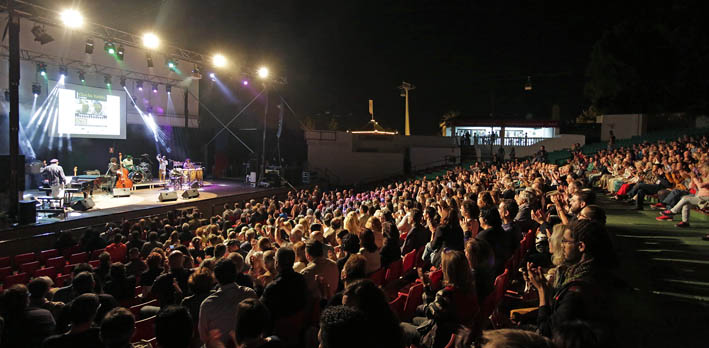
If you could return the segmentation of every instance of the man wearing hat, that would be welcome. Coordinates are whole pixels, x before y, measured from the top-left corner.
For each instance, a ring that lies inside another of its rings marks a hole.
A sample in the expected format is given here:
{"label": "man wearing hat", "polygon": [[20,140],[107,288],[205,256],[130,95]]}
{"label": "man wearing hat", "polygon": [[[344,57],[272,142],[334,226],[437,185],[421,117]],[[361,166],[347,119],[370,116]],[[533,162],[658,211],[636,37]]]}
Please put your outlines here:
{"label": "man wearing hat", "polygon": [[48,167],[46,161],[43,161],[43,166],[40,172],[44,179],[47,180],[52,190],[51,195],[52,197],[57,198],[63,197],[64,193],[64,188],[66,181],[65,175],[63,169],[59,164],[58,159],[51,159]]}

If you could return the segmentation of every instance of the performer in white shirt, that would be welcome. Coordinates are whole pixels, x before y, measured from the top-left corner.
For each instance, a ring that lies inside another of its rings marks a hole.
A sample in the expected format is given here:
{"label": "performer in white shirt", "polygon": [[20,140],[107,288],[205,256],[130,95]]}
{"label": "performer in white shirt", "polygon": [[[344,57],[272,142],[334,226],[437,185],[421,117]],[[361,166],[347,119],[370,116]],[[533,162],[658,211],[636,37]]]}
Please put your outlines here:
{"label": "performer in white shirt", "polygon": [[166,171],[168,163],[166,156],[158,154],[157,157],[156,156],[159,166],[159,173],[158,171],[159,177],[159,181],[163,182],[166,178]]}

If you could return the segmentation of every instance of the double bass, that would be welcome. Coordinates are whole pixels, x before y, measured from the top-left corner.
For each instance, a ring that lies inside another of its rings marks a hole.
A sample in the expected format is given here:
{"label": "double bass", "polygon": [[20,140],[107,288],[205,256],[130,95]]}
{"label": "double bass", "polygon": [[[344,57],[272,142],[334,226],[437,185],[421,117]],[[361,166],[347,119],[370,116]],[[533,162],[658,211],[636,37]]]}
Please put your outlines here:
{"label": "double bass", "polygon": [[119,168],[116,173],[118,177],[116,181],[115,188],[132,188],[133,184],[132,180],[128,177],[128,170],[122,166],[122,153],[119,153]]}

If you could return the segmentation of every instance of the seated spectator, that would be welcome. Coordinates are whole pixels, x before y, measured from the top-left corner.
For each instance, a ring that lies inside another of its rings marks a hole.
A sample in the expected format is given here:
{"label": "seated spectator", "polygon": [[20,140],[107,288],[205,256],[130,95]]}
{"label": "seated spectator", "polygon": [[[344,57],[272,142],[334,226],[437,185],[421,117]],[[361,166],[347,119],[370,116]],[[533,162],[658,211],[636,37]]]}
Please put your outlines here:
{"label": "seated spectator", "polygon": [[371,343],[372,336],[363,334],[367,329],[367,325],[365,316],[361,311],[345,306],[333,306],[325,309],[322,313],[320,317],[318,338],[320,342],[320,348],[357,348],[368,347]]}
{"label": "seated spectator", "polygon": [[507,241],[506,235],[502,227],[502,222],[498,210],[494,208],[484,208],[480,210],[480,222],[481,230],[476,238],[485,241],[493,248],[495,264],[494,265],[495,275],[502,273],[504,266],[504,264],[512,252]]}
{"label": "seated spectator", "polygon": [[77,275],[83,272],[87,272],[92,273],[94,269],[87,263],[82,263],[75,266],[72,270],[72,283],[58,289],[54,293],[53,300],[59,302],[68,303],[77,295],[73,288],[74,278],[75,280]]}
{"label": "seated spectator", "polygon": [[[337,289],[339,278],[339,272],[336,263],[323,255],[322,243],[316,240],[306,243],[306,254],[309,264],[302,272],[306,280],[310,292],[317,299],[321,298],[327,300],[333,296]],[[321,292],[321,287],[316,277],[317,276],[323,279],[325,288]]]}
{"label": "seated spectator", "polygon": [[420,209],[414,208],[408,216],[410,221],[409,223],[411,227],[410,231],[407,233],[406,238],[402,246],[401,254],[404,255],[414,250],[417,250],[427,244],[431,239],[431,231],[429,230],[422,224],[423,214]]}
{"label": "seated spectator", "polygon": [[43,277],[38,277],[31,280],[27,286],[30,295],[29,298],[30,302],[28,307],[35,308],[41,308],[50,311],[55,319],[56,319],[64,307],[64,302],[58,302],[50,301],[46,298],[49,295],[50,289],[53,284],[51,278],[45,276]]}
{"label": "seated spectator", "polygon": [[122,348],[131,347],[131,339],[135,331],[135,319],[132,313],[125,308],[119,307],[120,308],[115,308],[108,312],[101,323],[100,330],[100,338],[106,348]]}
{"label": "seated spectator", "polygon": [[162,247],[162,245],[159,241],[159,237],[158,233],[153,231],[148,234],[148,241],[147,241],[142,245],[141,250],[141,257],[146,258],[147,258],[149,254],[153,251],[153,249]]}
{"label": "seated spectator", "polygon": [[495,272],[493,263],[494,261],[494,255],[491,247],[486,241],[473,238],[466,242],[465,254],[473,274],[479,304],[493,291],[494,286]]}
{"label": "seated spectator", "polygon": [[110,256],[111,262],[125,262],[127,255],[127,248],[126,244],[122,243],[123,236],[120,234],[116,234],[113,239],[113,243],[106,246],[105,250]]}
{"label": "seated spectator", "polygon": [[264,253],[263,262],[263,267],[265,272],[260,276],[259,281],[264,288],[279,274],[275,266],[275,253],[273,250],[269,250]]}
{"label": "seated spectator", "polygon": [[[461,223],[461,227],[463,230],[466,241],[467,239],[476,237],[479,230],[479,221],[478,223],[479,210],[477,205],[475,201],[467,199],[462,202],[460,209]],[[426,242],[430,239],[430,235],[426,240]],[[402,255],[406,253],[402,251]],[[429,236],[431,231],[428,231]]]}
{"label": "seated spectator", "polygon": [[362,255],[367,259],[367,275],[377,271],[381,268],[381,256],[380,251],[375,242],[374,234],[370,229],[366,229],[360,234],[361,238],[361,248],[359,252]]}
{"label": "seated spectator", "polygon": [[[366,279],[367,275],[366,271],[367,259],[362,255],[356,254],[351,256],[345,264],[341,272],[341,281],[339,290],[344,289],[349,285],[361,279]],[[330,301],[328,305],[338,305],[342,304],[343,291],[338,291]]]}
{"label": "seated spectator", "polygon": [[140,279],[140,284],[143,288],[143,296],[147,296],[150,292],[153,284],[158,276],[163,273],[163,256],[159,253],[153,252],[149,254],[146,260],[146,264],[149,268],[141,274]]}
{"label": "seated spectator", "polygon": [[236,268],[237,272],[236,283],[242,286],[254,289],[254,284],[252,279],[249,275],[244,273],[243,270],[245,266],[244,264],[244,260],[243,256],[239,253],[231,253],[228,257],[234,264]]}
{"label": "seated spectator", "polygon": [[404,346],[402,331],[399,320],[390,308],[385,294],[378,286],[368,279],[361,279],[348,284],[343,295],[343,305],[355,308],[362,312],[365,316],[368,334],[377,339],[376,346],[396,348]]}
{"label": "seated spectator", "polygon": [[129,249],[129,262],[125,265],[126,271],[127,276],[136,278],[136,279],[140,277],[148,268],[147,264],[142,260],[140,256],[140,252],[138,248]]}
{"label": "seated spectator", "polygon": [[189,313],[192,318],[198,318],[201,304],[204,300],[214,292],[213,288],[215,284],[213,273],[209,268],[200,268],[200,269],[192,273],[189,278],[188,283],[192,293],[192,295],[186,297],[182,300],[181,305],[188,309]]}
{"label": "seated spectator", "polygon": [[159,302],[160,308],[170,305],[179,304],[184,296],[190,295],[190,291],[187,283],[191,271],[184,269],[184,255],[179,251],[173,251],[169,256],[168,260],[169,272],[161,274],[155,279],[150,292]]}
{"label": "seated spectator", "polygon": [[112,295],[118,302],[123,301],[132,300],[135,295],[135,278],[126,276],[125,266],[119,262],[111,264],[109,275],[104,288],[105,293]]}
{"label": "seated spectator", "polygon": [[140,232],[137,230],[133,230],[130,234],[130,240],[126,243],[125,244],[128,251],[129,251],[134,248],[135,248],[139,250],[141,249],[145,242],[144,240],[140,239]]}
{"label": "seated spectator", "polygon": [[256,298],[256,292],[252,289],[240,286],[235,283],[237,272],[233,262],[227,259],[221,259],[216,264],[214,273],[220,287],[218,291],[207,297],[202,303],[200,307],[198,323],[198,330],[200,338],[204,344],[210,341],[212,330],[216,330],[219,335],[219,339],[223,344],[227,345],[231,339],[229,333],[234,329],[236,320],[236,310],[239,303],[243,300],[249,298]]}
{"label": "seated spectator", "polygon": [[269,336],[270,329],[273,324],[268,308],[256,298],[249,298],[242,301],[238,304],[236,312],[235,339],[235,346],[240,347],[267,348],[278,348],[282,347],[280,340],[277,336]]}
{"label": "seated spectator", "polygon": [[[339,249],[338,258],[336,262],[339,270],[341,270],[344,265],[351,256],[358,253],[360,249],[360,240],[358,236],[350,233],[346,233],[341,240],[342,242],[338,249]],[[305,257],[304,250],[303,251],[303,257]]]}
{"label": "seated spectator", "polygon": [[29,293],[27,287],[21,284],[17,284],[5,290],[2,297],[3,303],[3,311],[2,316],[5,321],[0,342],[2,342],[3,347],[12,348],[28,347],[33,348],[40,348],[44,339],[54,333],[56,324],[51,312],[45,309],[32,307],[28,307],[29,299]]}
{"label": "seated spectator", "polygon": [[681,212],[682,220],[680,223],[676,224],[677,227],[689,227],[690,210],[700,204],[704,204],[709,201],[709,164],[706,164],[701,167],[701,178],[693,173],[691,174],[692,182],[692,187],[696,189],[696,194],[683,196],[678,203],[674,205],[671,209],[665,210],[660,214],[663,215],[657,218],[659,220],[672,220],[672,216]]}
{"label": "seated spectator", "polygon": [[92,325],[96,316],[99,305],[99,297],[95,294],[87,293],[79,296],[72,301],[69,311],[71,325],[71,329],[65,333],[48,337],[43,344],[42,348],[89,348],[104,347],[99,335],[99,328]]}
{"label": "seated spectator", "polygon": [[381,267],[387,268],[392,262],[401,259],[401,251],[399,243],[400,241],[398,230],[395,224],[387,221],[387,222],[382,223],[382,232],[384,237],[383,246],[380,251],[381,255]]}
{"label": "seated spectator", "polygon": [[289,248],[280,248],[276,253],[275,266],[277,269],[277,277],[269,284],[265,288],[260,300],[270,310],[274,321],[291,316],[305,309],[309,297],[307,285],[303,275],[294,271],[293,266],[295,258],[295,254],[293,250]]}
{"label": "seated spectator", "polygon": [[193,334],[193,321],[187,309],[181,306],[168,306],[159,312],[155,320],[155,335],[159,348],[187,348],[191,346]]}

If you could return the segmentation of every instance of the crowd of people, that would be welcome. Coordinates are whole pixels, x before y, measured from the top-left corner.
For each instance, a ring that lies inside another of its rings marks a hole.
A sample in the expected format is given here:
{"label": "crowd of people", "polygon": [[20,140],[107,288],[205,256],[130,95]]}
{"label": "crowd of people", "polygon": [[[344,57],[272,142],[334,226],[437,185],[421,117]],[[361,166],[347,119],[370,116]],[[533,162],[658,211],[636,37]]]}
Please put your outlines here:
{"label": "crowd of people", "polygon": [[[322,191],[318,188],[289,192],[286,198],[271,197],[225,205],[222,214],[208,217],[196,210],[173,211],[163,216],[107,225],[102,229],[89,229],[75,242],[69,233],[60,233],[57,248],[67,248],[76,242],[85,251],[104,249],[97,268],[84,263],[74,266],[72,283],[56,289],[46,276],[5,290],[2,297],[2,347],[142,347],[146,342],[132,342],[136,319],[154,318],[157,347],[372,347],[457,347],[612,347],[617,341],[614,294],[622,286],[613,272],[618,265],[613,236],[607,231],[605,210],[597,204],[597,194],[602,190],[630,199],[641,209],[646,195],[659,194],[662,221],[682,212],[681,226],[688,225],[690,207],[709,201],[709,171],[706,139],[683,138],[673,142],[611,149],[587,156],[577,151],[567,165],[548,164],[541,161],[519,161],[458,167],[437,178],[402,181],[360,193],[353,190]],[[492,330],[479,309],[493,289],[494,282],[529,230],[536,232],[535,246],[525,256],[514,282],[527,297],[504,330]],[[399,287],[414,282],[424,283],[423,300],[412,319],[403,322],[389,306]],[[422,266],[381,287],[370,276],[418,250]],[[140,286],[139,300],[158,300],[134,313],[124,307],[135,302],[135,286]],[[434,270],[442,272],[441,286],[435,286],[429,277]]]}

